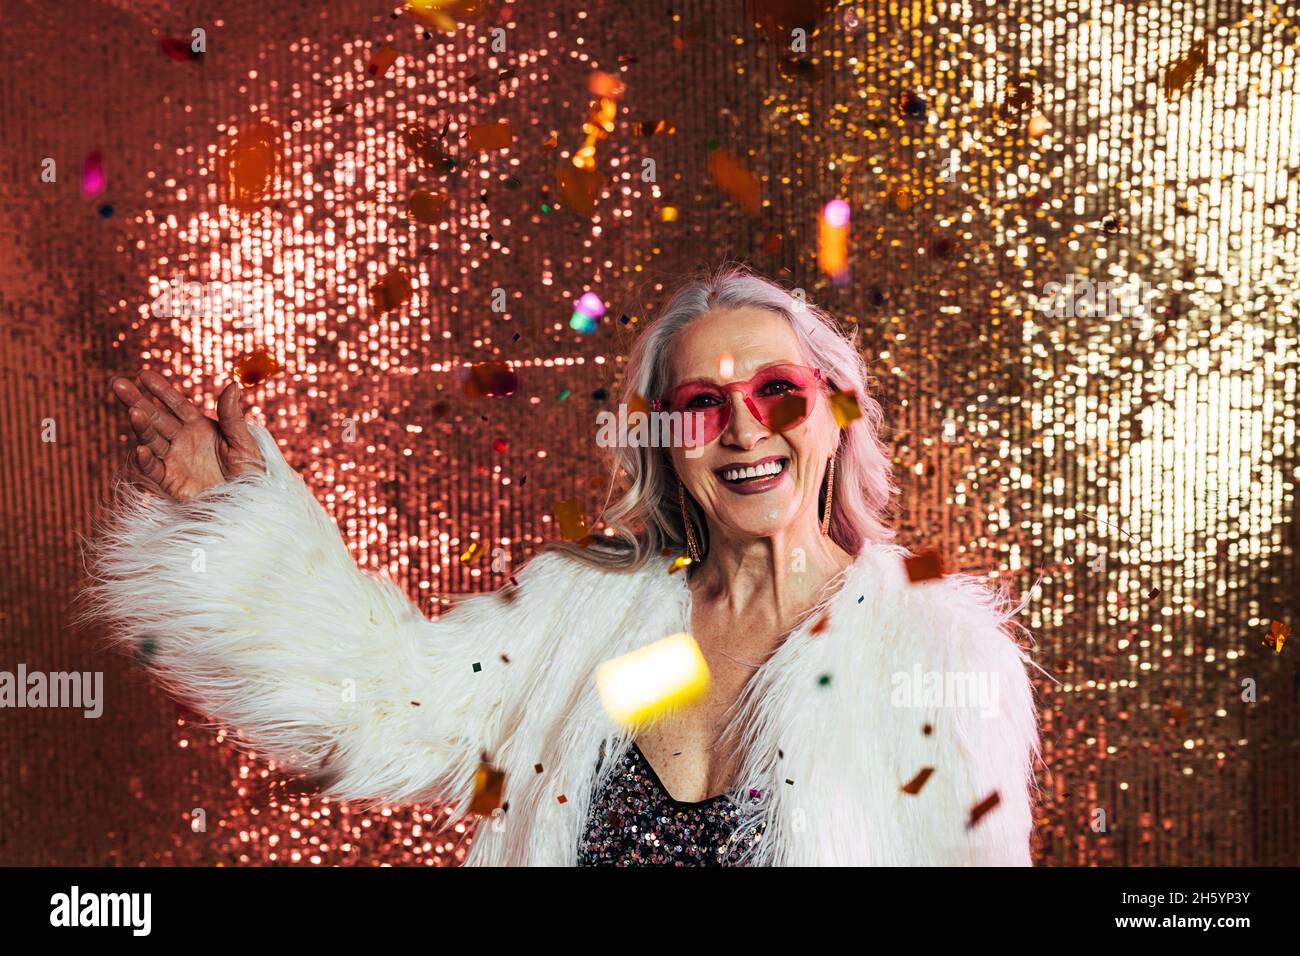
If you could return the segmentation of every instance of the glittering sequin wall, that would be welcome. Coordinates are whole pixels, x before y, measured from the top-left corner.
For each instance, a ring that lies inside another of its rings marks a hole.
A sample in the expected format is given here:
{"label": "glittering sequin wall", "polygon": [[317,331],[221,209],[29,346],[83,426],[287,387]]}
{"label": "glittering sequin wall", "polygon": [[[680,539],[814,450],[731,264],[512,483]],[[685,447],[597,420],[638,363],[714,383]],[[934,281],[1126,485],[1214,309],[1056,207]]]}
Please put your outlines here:
{"label": "glittering sequin wall", "polygon": [[[1300,13],[1273,4],[1098,2],[794,4],[450,4],[421,19],[406,7],[359,2],[190,4],[113,0],[72,5],[7,3],[1,13],[0,117],[4,447],[0,666],[105,672],[103,717],[47,709],[0,712],[0,862],[455,864],[471,835],[445,830],[434,807],[363,813],[315,798],[193,724],[132,666],[67,624],[67,604],[82,577],[76,547],[126,450],[124,420],[104,397],[108,376],[148,364],[208,401],[232,373],[338,523],[359,564],[388,572],[433,616],[445,595],[494,588],[556,531],[551,506],[576,496],[593,516],[601,499],[594,413],[617,401],[621,355],[675,276],[731,256],[809,294],[855,333],[885,399],[900,479],[900,540],[1031,595],[1024,621],[1037,637],[1045,764],[1035,859],[1043,865],[1300,863],[1300,757],[1296,649],[1284,640],[1296,617],[1296,246]],[[817,267],[818,214],[836,197],[849,203],[848,275],[831,282]],[[604,315],[574,313],[590,291]]]}

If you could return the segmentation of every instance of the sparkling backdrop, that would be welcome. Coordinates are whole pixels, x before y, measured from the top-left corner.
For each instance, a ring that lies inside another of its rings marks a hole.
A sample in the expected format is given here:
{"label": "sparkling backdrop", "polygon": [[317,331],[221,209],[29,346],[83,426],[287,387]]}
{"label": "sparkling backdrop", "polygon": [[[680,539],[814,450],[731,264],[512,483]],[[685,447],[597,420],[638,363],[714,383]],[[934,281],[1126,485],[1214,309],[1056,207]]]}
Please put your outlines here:
{"label": "sparkling backdrop", "polygon": [[[99,721],[64,711],[0,711],[0,863],[456,863],[469,836],[442,828],[436,807],[361,814],[316,798],[191,723],[132,667],[65,623],[81,572],[75,548],[126,449],[124,418],[103,398],[108,377],[147,363],[209,402],[240,360],[262,351],[282,368],[245,393],[334,516],[360,565],[387,571],[433,616],[451,595],[494,588],[555,532],[552,504],[576,496],[594,516],[604,495],[594,413],[619,401],[621,354],[675,277],[697,266],[739,257],[829,309],[857,339],[885,400],[900,479],[900,540],[1033,595],[1024,621],[1037,636],[1046,766],[1035,859],[1043,865],[1300,863],[1300,717],[1295,646],[1266,647],[1270,624],[1297,620],[1295,493],[1300,12],[1276,4],[1135,2],[905,3],[462,4],[455,34],[420,22],[405,7],[360,2],[209,5],[119,2],[5,5],[0,255],[5,463],[0,668],[105,670],[106,709]],[[816,272],[816,213],[833,197],[851,204],[850,278],[837,286]],[[505,360],[520,378],[512,396],[472,398],[464,369]],[[174,278],[221,290],[186,314],[157,315]],[[1115,283],[1124,299],[1050,298],[1047,283]],[[592,290],[608,309],[593,333],[570,327],[575,301]],[[591,82],[598,71],[621,81],[599,88],[615,107],[603,128]],[[509,148],[482,148],[485,123],[509,122]],[[595,172],[558,175],[586,142]],[[205,30],[206,52],[190,56],[193,28]]]}

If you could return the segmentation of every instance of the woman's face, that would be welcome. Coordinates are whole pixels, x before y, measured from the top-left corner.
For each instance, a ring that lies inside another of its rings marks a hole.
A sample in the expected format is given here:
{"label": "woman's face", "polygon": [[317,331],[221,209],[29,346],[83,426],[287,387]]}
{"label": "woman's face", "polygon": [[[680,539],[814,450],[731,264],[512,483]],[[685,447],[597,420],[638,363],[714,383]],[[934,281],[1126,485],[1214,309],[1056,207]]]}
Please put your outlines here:
{"label": "woman's face", "polygon": [[[709,516],[715,530],[740,538],[769,536],[789,528],[798,520],[817,520],[817,501],[827,462],[838,442],[838,428],[823,385],[802,392],[811,409],[806,419],[781,431],[767,426],[755,416],[739,390],[694,399],[697,406],[725,402],[731,406],[730,418],[722,432],[704,447],[701,456],[688,456],[682,447],[669,449],[673,466],[688,491]],[[759,308],[714,309],[691,323],[676,336],[669,367],[670,380],[665,392],[682,383],[703,378],[719,384],[744,382],[774,364],[811,365],[789,323],[780,314]],[[774,475],[735,480],[732,470],[740,466],[774,463],[780,470]],[[771,396],[792,390],[789,383],[775,379],[762,383],[763,394]],[[719,361],[729,355],[731,369]]]}

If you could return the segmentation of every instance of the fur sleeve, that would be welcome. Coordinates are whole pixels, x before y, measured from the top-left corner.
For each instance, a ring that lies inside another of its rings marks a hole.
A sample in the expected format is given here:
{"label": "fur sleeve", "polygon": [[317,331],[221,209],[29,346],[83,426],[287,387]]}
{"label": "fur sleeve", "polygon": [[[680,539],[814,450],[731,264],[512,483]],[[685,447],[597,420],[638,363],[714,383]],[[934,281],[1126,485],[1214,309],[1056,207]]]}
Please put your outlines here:
{"label": "fur sleeve", "polygon": [[332,521],[263,427],[251,426],[270,470],[225,481],[184,504],[120,483],[106,526],[89,545],[91,582],[82,591],[88,618],[109,620],[114,642],[129,647],[170,693],[232,730],[241,741],[293,770],[311,775],[330,797],[392,803],[437,797],[459,803],[470,794],[481,753],[494,753],[516,726],[533,680],[546,669],[545,631],[573,580],[572,562],[554,554],[539,554],[516,574],[520,587],[463,599],[435,621],[426,619],[391,579],[359,570]]}
{"label": "fur sleeve", "polygon": [[1031,866],[1030,846],[1036,790],[1033,770],[1040,748],[1036,704],[1027,668],[1033,664],[1011,633],[1016,608],[1005,594],[990,589],[971,576],[956,574],[934,584],[936,602],[945,609],[940,618],[947,633],[937,636],[942,655],[941,672],[945,680],[967,689],[966,701],[939,710],[934,731],[954,763],[938,767],[927,796],[959,811],[943,827],[953,863],[961,865]]}

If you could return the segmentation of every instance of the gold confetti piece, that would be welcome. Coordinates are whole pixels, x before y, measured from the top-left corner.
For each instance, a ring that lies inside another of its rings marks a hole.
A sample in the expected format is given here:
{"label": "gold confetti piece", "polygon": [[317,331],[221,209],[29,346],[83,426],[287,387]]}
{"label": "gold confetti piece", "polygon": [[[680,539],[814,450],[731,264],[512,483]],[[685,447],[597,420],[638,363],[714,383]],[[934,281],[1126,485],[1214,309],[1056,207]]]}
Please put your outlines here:
{"label": "gold confetti piece", "polygon": [[542,144],[544,149],[556,149],[558,146],[558,134],[552,131],[551,135]]}
{"label": "gold confetti piece", "polygon": [[806,417],[807,401],[804,396],[794,393],[790,393],[783,396],[772,405],[769,414],[769,428],[779,431]]}
{"label": "gold confetti piece", "polygon": [[832,393],[830,400],[831,407],[838,425],[842,428],[847,426],[851,422],[861,418],[862,414],[857,393],[852,391],[839,391]]}
{"label": "gold confetti piece", "polygon": [[1177,99],[1185,89],[1209,62],[1208,53],[1208,39],[1201,39],[1193,44],[1185,54],[1167,69],[1164,79],[1163,86],[1166,97],[1172,100]]}
{"label": "gold confetti piece", "polygon": [[245,354],[236,360],[233,367],[233,373],[241,387],[254,387],[266,381],[280,371],[283,367],[265,350],[256,350]]}
{"label": "gold confetti piece", "polygon": [[894,188],[891,192],[891,200],[894,206],[900,210],[904,211],[914,205],[918,197],[915,191],[905,185],[901,185]]}
{"label": "gold confetti piece", "polygon": [[1051,125],[1047,117],[1041,113],[1036,113],[1029,119],[1028,132],[1031,138],[1039,138],[1046,134]]}
{"label": "gold confetti piece", "polygon": [[1276,653],[1281,653],[1285,642],[1290,636],[1292,630],[1286,623],[1277,621],[1271,621],[1269,634],[1265,641],[1266,644],[1274,649]]}
{"label": "gold confetti piece", "polygon": [[966,826],[968,830],[973,828],[980,819],[1000,803],[1000,794],[995,790],[991,795],[971,809],[970,814],[970,818]]}
{"label": "gold confetti piece", "polygon": [[565,540],[578,541],[587,536],[588,532],[580,500],[575,498],[554,503],[554,512],[560,527],[561,535]]}
{"label": "gold confetti piece", "polygon": [[397,52],[391,45],[385,44],[375,51],[366,70],[371,76],[384,77],[399,57]]}
{"label": "gold confetti piece", "polygon": [[760,211],[760,186],[758,177],[754,174],[736,157],[725,149],[720,147],[711,151],[709,155],[709,175],[717,186],[749,212],[755,214]]}
{"label": "gold confetti piece", "polygon": [[436,224],[442,220],[446,211],[447,197],[445,193],[434,193],[424,190],[416,190],[411,194],[408,204],[408,214],[418,222],[426,224]]}
{"label": "gold confetti piece", "polygon": [[707,691],[710,679],[707,663],[693,637],[686,632],[679,632],[602,664],[597,668],[596,681],[601,701],[608,714],[625,727],[630,728],[655,718],[670,708],[685,706],[701,698]]}
{"label": "gold confetti piece", "polygon": [[467,550],[460,556],[461,563],[468,563],[481,556],[483,550],[480,542],[475,541],[471,543]]}
{"label": "gold confetti piece", "polygon": [[942,577],[944,573],[942,557],[938,551],[929,550],[904,558],[904,564],[909,581],[914,584]]}
{"label": "gold confetti piece", "polygon": [[910,781],[901,788],[903,792],[913,795],[917,795],[933,773],[935,768],[929,767],[925,767]]}
{"label": "gold confetti piece", "polygon": [[489,815],[501,806],[503,793],[505,773],[486,762],[482,762],[476,773],[474,794],[469,807],[469,812],[474,814]]}
{"label": "gold confetti piece", "polygon": [[678,210],[674,207],[670,206],[666,206],[661,209],[661,221],[666,222],[675,222],[678,217]]}
{"label": "gold confetti piece", "polygon": [[688,567],[692,564],[692,560],[686,556],[679,556],[668,566],[668,573],[671,574]]}

